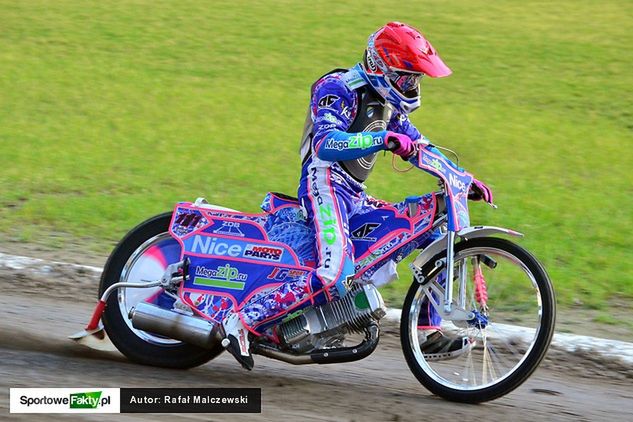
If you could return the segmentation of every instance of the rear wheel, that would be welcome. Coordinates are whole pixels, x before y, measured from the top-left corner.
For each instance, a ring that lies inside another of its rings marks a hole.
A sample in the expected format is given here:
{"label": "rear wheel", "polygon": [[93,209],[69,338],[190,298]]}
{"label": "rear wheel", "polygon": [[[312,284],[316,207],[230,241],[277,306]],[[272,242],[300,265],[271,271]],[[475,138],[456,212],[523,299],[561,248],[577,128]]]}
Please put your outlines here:
{"label": "rear wheel", "polygon": [[[555,317],[555,300],[553,288],[546,272],[534,256],[521,247],[505,239],[493,238],[478,238],[458,243],[455,248],[454,287],[453,303],[470,313],[469,321],[443,321],[441,326],[444,335],[457,339],[465,337],[474,345],[471,349],[451,360],[429,360],[419,349],[424,336],[417,328],[421,309],[428,306],[430,296],[437,300],[444,283],[445,269],[423,285],[414,280],[405,300],[401,322],[401,342],[407,363],[418,380],[433,393],[452,401],[475,403],[495,399],[512,391],[524,382],[535,370],[547,352],[554,331]],[[422,270],[422,274],[429,274],[438,261],[445,257],[444,251],[428,262]],[[479,271],[485,281],[488,298],[474,280]]]}
{"label": "rear wheel", "polygon": [[[170,310],[174,299],[160,287],[153,288],[120,288],[110,295],[102,318],[104,327],[110,339],[120,352],[131,360],[139,363],[156,366],[174,368],[189,368],[203,364],[217,356],[224,350],[219,343],[212,349],[205,349],[162,336],[134,328],[128,316],[130,310],[140,302],[149,302]],[[148,220],[131,230],[114,249],[105,266],[102,276],[99,291],[99,296],[111,285],[117,282],[146,283],[160,279],[168,265],[176,262],[180,259],[181,249],[179,243],[169,235],[168,230],[171,219],[171,213],[164,213]]]}

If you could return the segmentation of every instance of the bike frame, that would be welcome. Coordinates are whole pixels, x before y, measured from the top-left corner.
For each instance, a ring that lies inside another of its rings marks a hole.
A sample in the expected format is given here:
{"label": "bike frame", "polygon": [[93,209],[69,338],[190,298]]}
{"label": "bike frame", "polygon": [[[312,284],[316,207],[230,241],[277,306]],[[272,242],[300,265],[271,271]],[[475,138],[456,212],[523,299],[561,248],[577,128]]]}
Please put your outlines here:
{"label": "bike frame", "polygon": [[[177,204],[170,226],[170,233],[180,244],[182,253],[181,258],[190,260],[188,275],[179,288],[179,297],[200,316],[219,323],[231,309],[239,309],[258,293],[306,276],[315,266],[314,233],[303,218],[297,201],[269,194],[264,202],[265,213],[259,214],[249,214],[226,210],[219,210],[202,202]],[[416,245],[431,243],[437,212],[437,194],[430,194],[423,197],[418,197],[414,211],[410,211],[406,201],[396,206],[384,204],[371,212],[350,220],[350,231],[355,248],[356,279],[369,280],[391,257],[400,260],[413,251]],[[310,251],[290,238],[285,242],[278,241],[273,234],[279,223],[269,224],[270,219],[275,219],[280,213],[285,215],[282,225],[289,226],[288,230],[300,230],[301,239],[309,243]]]}

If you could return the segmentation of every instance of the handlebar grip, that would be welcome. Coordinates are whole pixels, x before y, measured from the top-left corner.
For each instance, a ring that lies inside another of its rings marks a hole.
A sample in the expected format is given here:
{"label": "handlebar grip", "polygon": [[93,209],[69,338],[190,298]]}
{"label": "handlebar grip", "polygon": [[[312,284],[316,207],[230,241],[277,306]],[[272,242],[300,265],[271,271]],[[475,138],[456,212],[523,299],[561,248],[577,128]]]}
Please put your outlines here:
{"label": "handlebar grip", "polygon": [[399,143],[397,140],[397,138],[392,136],[393,137],[388,137],[386,140],[386,146],[389,151],[393,151],[398,148],[399,144]]}

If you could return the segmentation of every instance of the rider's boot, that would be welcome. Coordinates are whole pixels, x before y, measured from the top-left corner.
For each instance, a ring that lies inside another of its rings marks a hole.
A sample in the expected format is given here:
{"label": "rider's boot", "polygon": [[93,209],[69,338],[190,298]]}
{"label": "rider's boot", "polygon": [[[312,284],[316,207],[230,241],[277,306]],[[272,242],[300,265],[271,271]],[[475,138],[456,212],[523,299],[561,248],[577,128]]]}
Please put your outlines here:
{"label": "rider's boot", "polygon": [[222,323],[225,337],[222,341],[222,346],[226,348],[227,351],[234,356],[244,369],[251,370],[254,365],[254,361],[250,351],[249,333],[243,324],[237,313],[231,313]]}
{"label": "rider's boot", "polygon": [[475,345],[475,341],[471,340],[467,337],[456,337],[452,338],[444,335],[440,330],[427,330],[419,329],[420,339],[420,349],[427,361],[432,361],[453,359],[471,350]]}

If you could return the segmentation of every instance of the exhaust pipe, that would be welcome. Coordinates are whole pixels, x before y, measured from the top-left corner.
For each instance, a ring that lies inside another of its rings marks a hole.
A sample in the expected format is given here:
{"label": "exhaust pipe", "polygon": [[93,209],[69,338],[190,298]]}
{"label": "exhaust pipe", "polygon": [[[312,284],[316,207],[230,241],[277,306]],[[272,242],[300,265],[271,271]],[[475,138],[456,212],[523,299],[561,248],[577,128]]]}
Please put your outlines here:
{"label": "exhaust pipe", "polygon": [[214,348],[221,341],[217,326],[201,318],[182,314],[168,310],[159,307],[148,303],[142,302],[137,305],[130,311],[129,315],[133,327],[137,329],[161,335],[177,340],[208,349]]}

